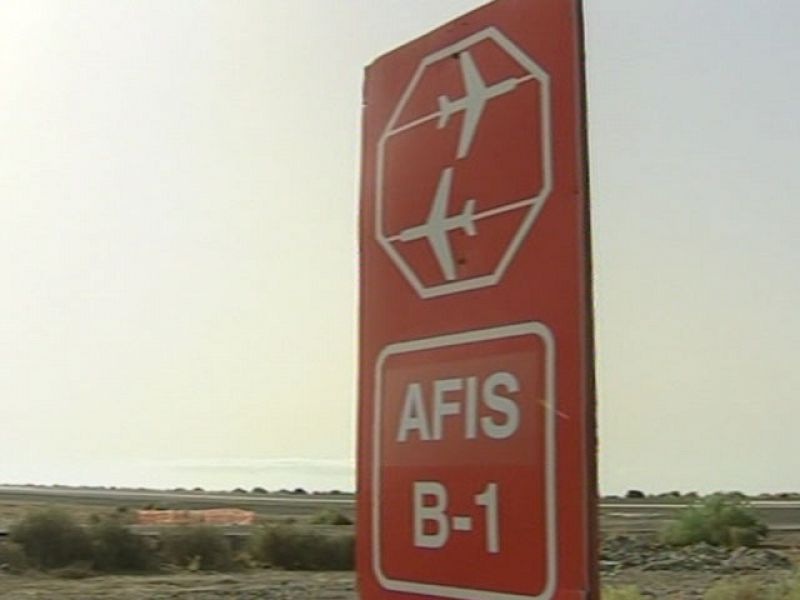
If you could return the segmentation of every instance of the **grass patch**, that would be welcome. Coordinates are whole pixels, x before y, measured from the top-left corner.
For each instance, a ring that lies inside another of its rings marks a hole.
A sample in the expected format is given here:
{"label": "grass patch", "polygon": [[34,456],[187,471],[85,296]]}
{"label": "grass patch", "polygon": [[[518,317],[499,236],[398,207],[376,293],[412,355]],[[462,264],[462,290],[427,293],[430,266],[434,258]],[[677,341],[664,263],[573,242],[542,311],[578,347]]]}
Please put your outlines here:
{"label": "grass patch", "polygon": [[714,584],[703,596],[703,600],[766,600],[766,592],[761,585],[751,580],[725,580]]}
{"label": "grass patch", "polygon": [[602,594],[602,600],[645,600],[645,597],[641,594],[636,586],[630,585],[625,585],[623,586],[611,586],[603,587]]}
{"label": "grass patch", "polygon": [[703,600],[800,600],[800,577],[794,575],[776,583],[763,583],[752,577],[731,578],[716,582],[703,596]]}

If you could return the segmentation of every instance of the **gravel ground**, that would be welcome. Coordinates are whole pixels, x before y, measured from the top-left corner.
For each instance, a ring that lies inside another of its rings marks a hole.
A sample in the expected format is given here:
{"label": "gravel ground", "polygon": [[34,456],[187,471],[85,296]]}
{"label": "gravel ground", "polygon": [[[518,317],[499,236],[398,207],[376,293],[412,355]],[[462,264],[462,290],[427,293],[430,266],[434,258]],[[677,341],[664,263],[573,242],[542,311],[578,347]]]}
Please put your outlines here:
{"label": "gravel ground", "polygon": [[[166,576],[102,576],[75,581],[42,576],[27,576],[0,575],[0,598],[11,600],[83,600],[102,599],[125,600],[163,600],[170,599],[193,600],[357,600],[354,573],[323,573],[264,571],[244,574],[227,575],[215,574],[177,574]],[[602,576],[604,585],[636,585],[646,598],[662,600],[700,600],[707,589],[717,581],[732,575],[700,571],[647,571],[640,568],[631,568]],[[764,582],[777,582],[787,576],[788,570],[774,569],[747,574]]]}
{"label": "gravel ground", "polygon": [[352,572],[336,573],[319,573],[272,571],[267,570],[232,575],[189,573],[155,576],[101,576],[78,580],[67,580],[44,576],[28,576],[0,575],[0,598],[11,600],[76,600],[80,599],[151,600],[179,599],[186,600],[250,600],[258,599],[281,600],[356,600],[355,577]]}

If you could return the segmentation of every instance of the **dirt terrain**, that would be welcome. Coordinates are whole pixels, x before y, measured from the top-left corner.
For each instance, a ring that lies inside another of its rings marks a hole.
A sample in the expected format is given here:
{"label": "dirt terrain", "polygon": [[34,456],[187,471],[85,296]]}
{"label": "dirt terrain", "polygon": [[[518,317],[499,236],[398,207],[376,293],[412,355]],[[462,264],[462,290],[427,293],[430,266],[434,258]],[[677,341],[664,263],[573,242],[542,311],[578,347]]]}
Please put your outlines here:
{"label": "dirt terrain", "polygon": [[55,600],[66,599],[163,600],[167,599],[206,600],[236,599],[241,600],[261,599],[280,600],[356,600],[355,579],[353,572],[337,573],[308,573],[265,570],[234,574],[177,573],[168,575],[132,576],[101,576],[75,581],[43,576],[26,576],[0,575],[0,598],[11,600]]}
{"label": "dirt terrain", "polygon": [[[352,572],[315,573],[265,569],[226,574],[177,572],[157,575],[98,576],[77,580],[66,579],[45,575],[16,575],[0,573],[0,598],[12,600],[40,599],[45,600],[75,599],[154,600],[164,599],[219,600],[229,599],[310,600],[357,600],[355,576]],[[636,585],[645,597],[669,600],[698,600],[709,587],[721,579],[746,577],[769,583],[781,581],[792,575],[800,562],[800,534],[782,533],[767,541],[764,548],[743,552],[715,550],[703,547],[677,552],[648,548],[647,536],[626,536],[629,541],[604,543],[604,559],[601,563],[603,585]]]}
{"label": "dirt terrain", "polygon": [[[174,599],[197,600],[254,600],[258,599],[279,600],[357,600],[354,573],[317,573],[265,570],[231,574],[180,573],[165,575],[131,576],[99,576],[76,581],[61,579],[44,575],[30,576],[0,575],[0,598],[11,600],[109,599],[120,600],[159,600]],[[770,569],[753,572],[725,574],[711,571],[658,571],[637,567],[604,574],[602,580],[605,585],[635,584],[646,597],[669,600],[693,600],[702,598],[704,591],[718,580],[729,577],[755,577],[764,582],[777,582],[785,578],[791,571],[787,569]]]}
{"label": "dirt terrain", "polygon": [[[600,517],[604,540],[600,563],[602,583],[610,586],[635,584],[645,597],[669,600],[694,600],[702,598],[704,591],[720,579],[749,577],[766,582],[778,582],[794,574],[800,563],[800,535],[794,507],[788,506],[764,514],[765,519],[776,527],[759,549],[747,551],[728,551],[702,545],[678,551],[660,546],[652,533],[670,516],[668,508],[657,509],[653,507],[631,513],[630,507],[616,506],[604,510]],[[225,574],[179,571],[151,575],[99,576],[71,579],[42,574],[13,575],[0,568],[0,599],[40,599],[44,600],[79,599],[149,600],[166,599],[216,600],[229,599],[312,600],[357,600],[355,574],[351,572],[290,572],[274,569],[253,570]],[[12,523],[32,507],[57,504],[84,521],[94,514],[119,510],[119,500],[95,498],[88,502],[78,494],[65,498],[3,494],[0,487],[0,527]],[[325,498],[308,498],[309,502],[272,502],[267,498],[243,499],[233,496],[223,505],[249,508],[257,511],[259,522],[290,521],[307,524]],[[205,505],[199,496],[178,502],[162,500],[159,504],[180,507]],[[124,504],[132,509],[142,505],[143,500]]]}

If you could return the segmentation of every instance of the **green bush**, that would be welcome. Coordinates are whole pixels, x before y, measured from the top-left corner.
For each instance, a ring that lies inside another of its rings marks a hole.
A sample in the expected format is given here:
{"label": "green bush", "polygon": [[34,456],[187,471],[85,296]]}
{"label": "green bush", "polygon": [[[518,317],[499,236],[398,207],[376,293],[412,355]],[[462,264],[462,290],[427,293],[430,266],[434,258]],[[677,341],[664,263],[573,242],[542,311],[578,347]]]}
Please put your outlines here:
{"label": "green bush", "polygon": [[24,550],[19,544],[12,542],[4,542],[0,544],[0,566],[3,566],[9,572],[17,574],[22,573],[26,570],[28,562]]}
{"label": "green bush", "polygon": [[229,570],[233,563],[231,546],[221,531],[209,525],[180,527],[163,535],[163,554],[167,561],[179,566],[202,570],[213,570],[222,571]]}
{"label": "green bush", "polygon": [[330,525],[334,526],[345,525],[352,525],[353,521],[345,514],[337,510],[327,509],[318,512],[311,518],[311,523],[317,525]]}
{"label": "green bush", "polygon": [[251,541],[251,552],[256,559],[270,565],[290,570],[350,570],[354,568],[354,535],[321,535],[300,528],[283,526],[265,528],[255,534]]}
{"label": "green bush", "polygon": [[92,554],[91,544],[88,534],[66,513],[60,510],[51,508],[30,513],[21,521],[12,527],[10,534],[11,540],[22,548],[30,565],[42,569],[52,569],[66,566],[80,561],[91,560]]}
{"label": "green bush", "polygon": [[93,566],[96,570],[108,572],[120,572],[143,571],[149,570],[155,567],[155,555],[145,539],[134,534],[120,522],[114,519],[107,519],[93,526],[90,533],[92,542]]}
{"label": "green bush", "polygon": [[627,586],[612,586],[604,587],[602,591],[602,600],[644,600],[644,596],[639,592],[636,586],[629,585]]}
{"label": "green bush", "polygon": [[675,521],[668,524],[662,532],[662,540],[669,545],[682,546],[702,542],[717,545],[732,547],[757,545],[767,532],[767,528],[755,515],[747,503],[735,496],[717,494],[708,497],[697,503],[688,507],[680,512]]}

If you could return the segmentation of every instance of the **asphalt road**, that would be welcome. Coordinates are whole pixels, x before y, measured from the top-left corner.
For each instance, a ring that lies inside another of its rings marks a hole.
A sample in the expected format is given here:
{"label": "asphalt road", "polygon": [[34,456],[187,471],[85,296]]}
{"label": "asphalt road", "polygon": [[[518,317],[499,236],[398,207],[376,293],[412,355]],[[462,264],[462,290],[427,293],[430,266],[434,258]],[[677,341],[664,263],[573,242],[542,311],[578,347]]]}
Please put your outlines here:
{"label": "asphalt road", "polygon": [[146,490],[73,488],[63,487],[37,487],[0,485],[0,502],[69,504],[73,505],[122,506],[138,509],[150,504],[161,508],[190,509],[232,507],[255,511],[259,514],[280,517],[296,517],[313,514],[325,509],[336,509],[351,515],[354,511],[353,494],[280,494],[197,492],[192,491],[180,492]]}
{"label": "asphalt road", "polygon": [[[600,526],[602,530],[613,531],[618,530],[639,531],[649,531],[659,529],[662,524],[672,519],[677,512],[690,504],[686,501],[664,502],[657,501],[633,501],[618,500],[614,501],[603,501],[600,505]],[[800,501],[789,501],[779,500],[761,501],[757,500],[749,502],[756,515],[760,518],[773,530],[800,530]]]}
{"label": "asphalt road", "polygon": [[[352,494],[279,494],[192,492],[177,492],[138,490],[0,486],[0,502],[46,502],[89,505],[141,506],[151,504],[171,508],[192,508],[235,507],[252,510],[262,514],[281,516],[297,516],[310,515],[326,508],[340,510],[352,516],[354,509],[354,498]],[[675,500],[603,500],[600,505],[600,529],[612,531],[620,530],[637,531],[654,530],[674,516],[675,512],[688,505],[687,501]],[[781,500],[757,501],[750,502],[756,513],[773,529],[800,530],[800,501]]]}
{"label": "asphalt road", "polygon": [[249,503],[260,504],[282,503],[287,501],[302,504],[326,505],[331,504],[348,505],[352,504],[352,494],[274,494],[211,492],[139,490],[119,489],[99,489],[85,488],[17,486],[0,485],[0,497],[37,495],[46,497],[53,496],[82,500],[89,499],[101,499],[105,501],[126,501],[130,502],[168,500],[212,502],[228,502],[234,499],[238,502],[243,500]]}

